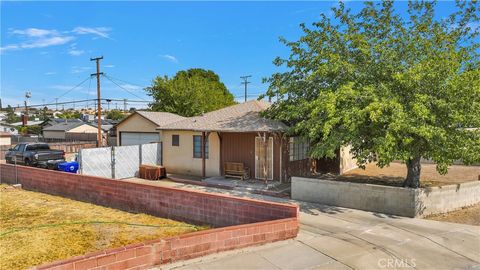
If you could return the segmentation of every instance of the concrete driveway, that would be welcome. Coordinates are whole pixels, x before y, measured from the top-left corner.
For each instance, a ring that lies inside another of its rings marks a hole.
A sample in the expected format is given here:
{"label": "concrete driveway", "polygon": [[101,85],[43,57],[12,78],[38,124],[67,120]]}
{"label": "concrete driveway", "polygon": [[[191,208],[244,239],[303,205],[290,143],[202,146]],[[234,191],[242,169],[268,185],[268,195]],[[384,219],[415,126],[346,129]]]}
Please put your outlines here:
{"label": "concrete driveway", "polygon": [[[303,269],[471,269],[480,269],[480,226],[473,226],[420,219],[405,218],[351,209],[299,202],[301,209],[300,219],[301,229],[297,238],[276,243],[215,254],[191,260],[161,266],[157,269]],[[242,196],[292,203],[291,200],[256,195],[240,194],[229,191],[231,195]],[[222,190],[198,187],[204,191],[223,193]],[[197,187],[176,185],[176,187],[197,189]]]}
{"label": "concrete driveway", "polygon": [[302,204],[301,223],[301,231],[296,239],[207,256],[205,257],[163,266],[159,269],[296,269],[435,269],[480,269],[480,227],[418,219],[401,218],[363,211],[309,204]]}

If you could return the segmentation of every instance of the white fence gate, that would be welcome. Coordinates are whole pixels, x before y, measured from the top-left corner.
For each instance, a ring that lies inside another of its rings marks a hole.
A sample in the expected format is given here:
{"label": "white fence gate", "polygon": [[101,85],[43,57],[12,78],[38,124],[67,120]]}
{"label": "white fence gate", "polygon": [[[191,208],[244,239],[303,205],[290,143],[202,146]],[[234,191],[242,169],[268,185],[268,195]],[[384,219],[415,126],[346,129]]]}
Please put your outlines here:
{"label": "white fence gate", "polygon": [[118,179],[137,177],[139,172],[139,166],[142,164],[162,165],[162,143],[151,143],[149,144],[95,148],[83,149],[79,151],[79,158],[80,174],[95,176]]}

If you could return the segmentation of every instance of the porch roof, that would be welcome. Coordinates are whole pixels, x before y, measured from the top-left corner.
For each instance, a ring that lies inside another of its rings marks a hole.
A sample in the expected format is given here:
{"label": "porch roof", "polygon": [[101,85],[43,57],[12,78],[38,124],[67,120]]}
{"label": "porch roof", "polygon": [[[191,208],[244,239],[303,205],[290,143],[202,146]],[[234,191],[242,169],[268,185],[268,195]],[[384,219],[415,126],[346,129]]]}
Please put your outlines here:
{"label": "porch roof", "polygon": [[286,131],[287,127],[286,125],[279,121],[265,118],[260,115],[260,112],[265,110],[271,105],[268,102],[256,100],[252,100],[244,103],[238,104],[207,113],[200,116],[191,117],[183,120],[156,128],[159,130],[178,130],[201,131],[234,132],[281,132]]}

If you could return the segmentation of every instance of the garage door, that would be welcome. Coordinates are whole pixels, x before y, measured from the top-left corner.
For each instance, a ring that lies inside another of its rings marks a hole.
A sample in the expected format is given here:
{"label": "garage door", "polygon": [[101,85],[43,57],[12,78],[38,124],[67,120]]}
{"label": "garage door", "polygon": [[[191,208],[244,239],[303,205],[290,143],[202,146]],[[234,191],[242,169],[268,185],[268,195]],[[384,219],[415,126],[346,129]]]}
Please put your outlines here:
{"label": "garage door", "polygon": [[155,142],[159,142],[160,140],[159,133],[140,133],[142,132],[134,133],[129,133],[131,132],[125,133],[121,132],[120,134],[121,138],[120,141],[121,145],[125,146],[126,145],[135,145],[148,143]]}

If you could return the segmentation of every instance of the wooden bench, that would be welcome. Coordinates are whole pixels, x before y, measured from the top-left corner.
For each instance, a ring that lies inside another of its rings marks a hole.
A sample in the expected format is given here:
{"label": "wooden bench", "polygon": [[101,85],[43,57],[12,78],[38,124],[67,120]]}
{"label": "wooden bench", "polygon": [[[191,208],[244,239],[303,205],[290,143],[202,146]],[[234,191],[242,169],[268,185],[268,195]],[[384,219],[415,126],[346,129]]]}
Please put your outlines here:
{"label": "wooden bench", "polygon": [[248,167],[244,166],[244,164],[243,163],[225,162],[224,167],[224,173],[225,177],[232,177],[239,178],[242,180],[249,179],[250,177],[250,171]]}

